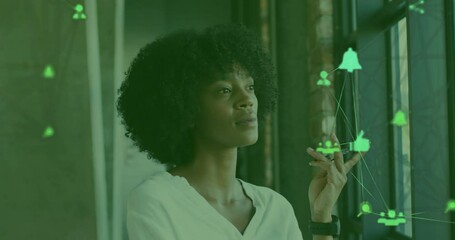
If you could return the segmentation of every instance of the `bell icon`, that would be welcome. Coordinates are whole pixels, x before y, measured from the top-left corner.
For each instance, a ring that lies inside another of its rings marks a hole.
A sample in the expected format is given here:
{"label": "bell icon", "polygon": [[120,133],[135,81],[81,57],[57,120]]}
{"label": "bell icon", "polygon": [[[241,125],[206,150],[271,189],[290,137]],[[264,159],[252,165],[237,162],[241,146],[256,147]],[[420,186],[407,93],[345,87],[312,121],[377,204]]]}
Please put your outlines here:
{"label": "bell icon", "polygon": [[357,70],[362,69],[361,65],[360,65],[358,60],[357,53],[350,48],[344,53],[343,58],[343,60],[339,67],[339,69],[344,69],[351,73],[354,71],[352,70]]}
{"label": "bell icon", "polygon": [[392,121],[392,124],[400,127],[404,126],[408,124],[407,121],[405,113],[402,111],[400,110],[396,112]]}

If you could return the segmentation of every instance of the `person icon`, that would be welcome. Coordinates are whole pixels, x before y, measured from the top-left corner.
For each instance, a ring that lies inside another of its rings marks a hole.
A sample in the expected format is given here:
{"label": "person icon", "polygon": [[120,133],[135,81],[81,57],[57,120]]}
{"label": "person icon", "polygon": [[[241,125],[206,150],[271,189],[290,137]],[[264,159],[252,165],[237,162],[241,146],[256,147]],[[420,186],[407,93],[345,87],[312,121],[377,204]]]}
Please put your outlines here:
{"label": "person icon", "polygon": [[330,86],[331,84],[331,82],[327,79],[328,75],[329,74],[325,71],[321,71],[320,73],[320,77],[323,79],[319,79],[317,82],[317,85],[320,86]]}
{"label": "person icon", "polygon": [[83,11],[84,9],[83,5],[79,4],[77,4],[74,8],[74,10],[77,12],[73,14],[73,19],[76,20],[82,19],[86,19],[86,16]]}
{"label": "person icon", "polygon": [[319,143],[319,145],[316,151],[321,153],[325,155],[332,154],[336,152],[340,152],[340,149],[338,144],[337,143],[331,144],[333,143],[329,140],[327,140],[323,143]]}
{"label": "person icon", "polygon": [[409,9],[417,12],[421,14],[424,14],[425,13],[425,9],[423,8],[423,4],[426,2],[423,0],[419,0],[419,1],[413,4],[411,4],[409,5]]}
{"label": "person icon", "polygon": [[381,216],[377,221],[377,223],[380,223],[385,225],[386,226],[397,226],[402,223],[406,223],[406,218],[405,220],[404,215],[401,211],[398,215],[398,218],[395,210],[388,210],[387,216],[386,218],[386,214],[383,212],[380,213],[380,217]]}

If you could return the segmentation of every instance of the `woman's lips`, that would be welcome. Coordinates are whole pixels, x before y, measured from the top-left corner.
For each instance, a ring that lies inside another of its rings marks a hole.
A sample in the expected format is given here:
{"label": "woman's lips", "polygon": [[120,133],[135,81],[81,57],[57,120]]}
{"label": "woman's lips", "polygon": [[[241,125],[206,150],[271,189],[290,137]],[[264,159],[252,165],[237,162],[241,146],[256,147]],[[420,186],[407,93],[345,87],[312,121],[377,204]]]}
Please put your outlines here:
{"label": "woman's lips", "polygon": [[236,125],[243,126],[255,126],[256,124],[256,119],[252,119],[248,120],[242,121],[236,123]]}

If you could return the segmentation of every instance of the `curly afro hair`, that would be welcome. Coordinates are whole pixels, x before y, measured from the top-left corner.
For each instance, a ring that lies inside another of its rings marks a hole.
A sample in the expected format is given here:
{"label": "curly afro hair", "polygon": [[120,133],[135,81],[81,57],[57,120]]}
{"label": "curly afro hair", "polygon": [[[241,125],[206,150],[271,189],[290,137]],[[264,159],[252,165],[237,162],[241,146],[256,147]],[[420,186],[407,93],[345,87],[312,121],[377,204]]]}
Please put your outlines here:
{"label": "curly afro hair", "polygon": [[258,36],[241,24],[223,24],[208,28],[200,32],[193,30],[182,30],[162,36],[141,48],[126,73],[126,77],[118,91],[117,108],[122,123],[126,129],[125,136],[131,138],[141,152],[146,152],[148,160],[153,158],[168,167],[185,166],[192,162],[194,158],[192,132],[192,126],[199,111],[198,96],[201,87],[223,78],[227,73],[232,73],[237,65],[241,66],[255,81],[255,93],[258,100],[258,123],[262,124],[267,113],[274,111],[278,95],[278,88],[274,85],[276,74],[270,58],[264,49]]}

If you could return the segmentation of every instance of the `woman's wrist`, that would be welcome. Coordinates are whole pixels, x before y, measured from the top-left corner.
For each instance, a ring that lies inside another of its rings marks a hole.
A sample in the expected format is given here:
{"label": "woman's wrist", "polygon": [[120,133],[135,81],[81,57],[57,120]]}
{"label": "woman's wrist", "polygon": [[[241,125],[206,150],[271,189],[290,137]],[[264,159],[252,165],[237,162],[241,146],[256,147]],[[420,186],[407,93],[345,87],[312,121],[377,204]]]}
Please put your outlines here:
{"label": "woman's wrist", "polygon": [[324,223],[328,223],[332,222],[332,217],[330,213],[328,215],[326,214],[321,215],[317,214],[312,214],[311,219],[314,222]]}
{"label": "woman's wrist", "polygon": [[311,213],[311,219],[313,222],[328,223],[332,221],[332,211],[316,211],[312,210]]}

